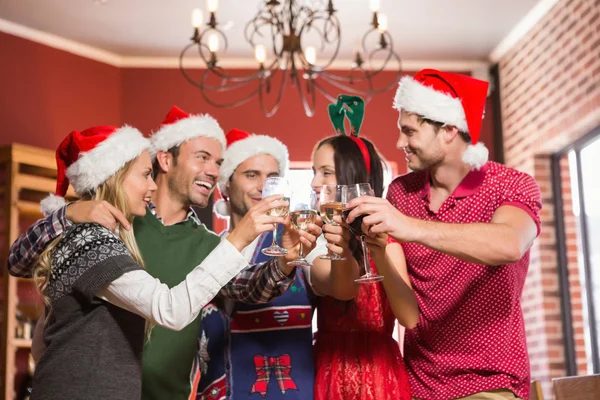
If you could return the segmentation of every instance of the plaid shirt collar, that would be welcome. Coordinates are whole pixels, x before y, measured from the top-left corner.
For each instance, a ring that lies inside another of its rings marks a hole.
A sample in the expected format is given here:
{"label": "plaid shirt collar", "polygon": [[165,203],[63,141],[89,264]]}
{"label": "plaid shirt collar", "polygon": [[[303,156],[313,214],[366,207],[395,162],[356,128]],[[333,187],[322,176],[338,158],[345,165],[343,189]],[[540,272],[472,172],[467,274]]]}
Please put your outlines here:
{"label": "plaid shirt collar", "polygon": [[[192,207],[190,207],[188,213],[186,217],[183,221],[179,222],[180,223],[186,222],[191,219],[192,221],[198,225],[202,224],[198,216]],[[161,217],[157,215],[156,211],[156,207],[152,201],[150,201],[148,207],[150,211],[157,219],[159,221],[163,224],[165,224],[164,223]]]}

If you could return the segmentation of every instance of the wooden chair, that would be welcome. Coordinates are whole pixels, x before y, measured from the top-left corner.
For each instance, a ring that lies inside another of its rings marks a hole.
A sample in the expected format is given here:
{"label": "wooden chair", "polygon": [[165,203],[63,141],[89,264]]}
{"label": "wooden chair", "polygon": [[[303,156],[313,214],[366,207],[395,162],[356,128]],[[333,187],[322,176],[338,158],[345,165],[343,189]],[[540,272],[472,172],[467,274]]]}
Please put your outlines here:
{"label": "wooden chair", "polygon": [[542,392],[541,382],[536,380],[537,381],[532,381],[531,384],[530,396],[529,400],[544,400],[543,391]]}
{"label": "wooden chair", "polygon": [[556,398],[556,400],[596,400],[600,398],[600,374],[594,375],[571,377],[559,378],[553,379],[553,386]]}

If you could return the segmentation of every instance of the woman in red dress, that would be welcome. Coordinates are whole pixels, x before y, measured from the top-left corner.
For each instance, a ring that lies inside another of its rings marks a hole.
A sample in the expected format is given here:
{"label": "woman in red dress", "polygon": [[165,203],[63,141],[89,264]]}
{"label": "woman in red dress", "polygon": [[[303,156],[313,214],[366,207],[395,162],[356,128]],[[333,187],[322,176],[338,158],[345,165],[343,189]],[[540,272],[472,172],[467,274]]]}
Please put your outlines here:
{"label": "woman in red dress", "polygon": [[[346,225],[342,222],[342,226],[325,225],[323,229],[326,234],[328,250],[346,257],[346,261],[328,261],[316,258],[310,271],[310,282],[314,293],[318,295],[317,310],[318,331],[314,348],[316,365],[315,400],[411,400],[407,373],[398,343],[392,337],[395,319],[408,330],[416,325],[418,318],[417,302],[409,283],[402,246],[383,235],[367,239],[369,249],[371,271],[384,276],[383,281],[369,284],[358,284],[353,281],[364,273],[361,269],[363,255],[359,241],[349,233]],[[324,184],[345,185],[369,182],[376,196],[381,197],[383,193],[383,174],[382,161],[373,145],[368,140],[346,136],[336,136],[325,139],[317,145],[313,158],[314,177],[312,184],[315,191],[319,192]]]}

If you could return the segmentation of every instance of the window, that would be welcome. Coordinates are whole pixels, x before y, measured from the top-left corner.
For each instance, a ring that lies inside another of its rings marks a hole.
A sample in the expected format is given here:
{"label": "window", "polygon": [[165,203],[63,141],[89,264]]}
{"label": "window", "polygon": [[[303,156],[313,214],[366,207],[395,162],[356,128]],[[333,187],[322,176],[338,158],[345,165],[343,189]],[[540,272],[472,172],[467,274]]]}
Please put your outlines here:
{"label": "window", "polygon": [[[596,245],[600,242],[600,186],[596,175],[600,169],[600,127],[590,134],[553,158],[554,190],[558,221],[568,221],[569,216],[574,217],[577,236],[577,260],[578,276],[581,287],[581,303],[588,374],[600,372],[599,342],[600,324],[600,246]],[[568,282],[566,247],[567,236],[564,222],[557,225],[557,236],[561,274],[562,298],[570,298]],[[565,212],[560,174],[561,170],[560,162],[566,156],[568,161],[568,173],[571,187],[570,191],[572,206],[572,211]],[[573,343],[567,342],[567,358],[571,358],[569,374],[577,374],[574,364],[574,354]],[[570,305],[563,300],[563,316],[565,326],[572,324]]]}

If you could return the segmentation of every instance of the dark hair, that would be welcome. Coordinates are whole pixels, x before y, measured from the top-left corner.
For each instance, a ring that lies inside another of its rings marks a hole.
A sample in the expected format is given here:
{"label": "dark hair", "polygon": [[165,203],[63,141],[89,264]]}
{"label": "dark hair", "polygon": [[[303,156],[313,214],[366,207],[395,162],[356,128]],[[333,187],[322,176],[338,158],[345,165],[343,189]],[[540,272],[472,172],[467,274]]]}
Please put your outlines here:
{"label": "dark hair", "polygon": [[[417,117],[417,121],[421,124],[426,123],[432,126],[434,129],[436,133],[444,126],[446,125],[445,123],[436,121],[429,119],[417,114],[415,114]],[[471,138],[469,134],[458,129],[458,133],[461,138],[467,143],[471,143]]]}
{"label": "dark hair", "polygon": [[[361,138],[366,146],[370,156],[370,164],[371,174],[368,173],[363,155],[357,143],[348,136],[339,135],[326,138],[320,141],[315,148],[315,152],[323,146],[330,145],[334,151],[334,160],[335,172],[338,185],[350,185],[360,183],[370,183],[376,197],[382,197],[384,188],[383,185],[383,162],[374,145],[367,139]],[[349,244],[352,254],[362,268],[363,253],[359,242],[356,238],[352,237]]]}
{"label": "dark hair", "polygon": [[[173,156],[173,160],[174,166],[177,166],[177,162],[180,151],[180,145],[178,145],[167,150],[167,152],[171,154]],[[163,172],[158,160],[158,157],[155,157],[152,168],[153,169],[152,176],[153,174],[153,179],[157,177],[159,173]]]}

